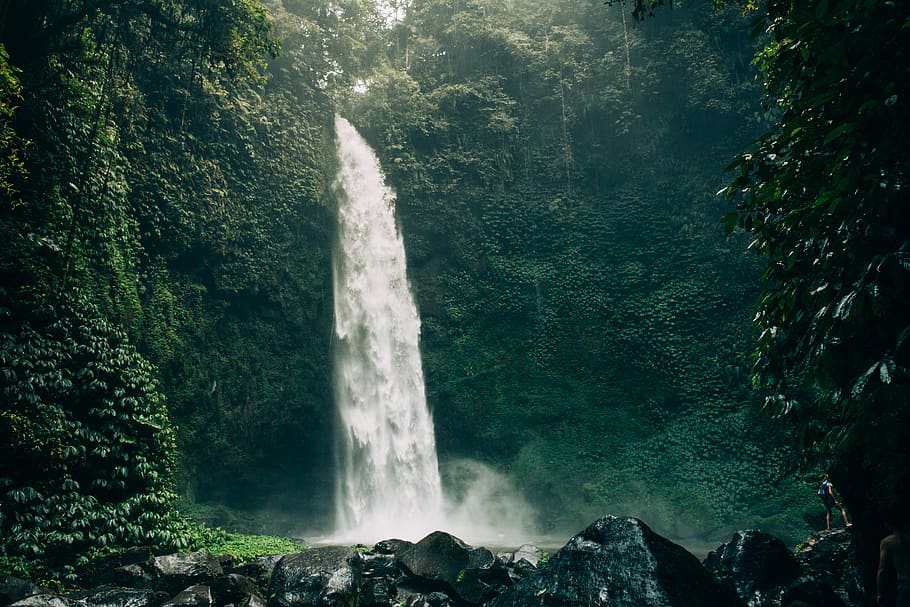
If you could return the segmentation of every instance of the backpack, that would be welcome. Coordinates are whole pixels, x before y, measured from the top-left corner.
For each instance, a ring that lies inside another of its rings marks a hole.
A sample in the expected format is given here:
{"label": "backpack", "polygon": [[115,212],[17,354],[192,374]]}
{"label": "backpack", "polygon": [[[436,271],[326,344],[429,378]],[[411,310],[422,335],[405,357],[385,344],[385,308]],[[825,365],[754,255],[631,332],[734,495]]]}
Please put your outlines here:
{"label": "backpack", "polygon": [[824,498],[828,495],[828,489],[829,483],[825,482],[822,482],[819,487],[818,492],[819,497]]}

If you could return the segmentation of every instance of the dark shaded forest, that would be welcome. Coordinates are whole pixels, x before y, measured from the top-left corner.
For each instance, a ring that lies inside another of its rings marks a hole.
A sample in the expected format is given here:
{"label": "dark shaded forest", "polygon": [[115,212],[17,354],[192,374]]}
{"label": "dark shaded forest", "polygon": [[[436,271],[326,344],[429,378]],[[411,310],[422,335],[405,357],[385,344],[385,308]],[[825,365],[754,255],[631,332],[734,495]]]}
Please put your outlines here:
{"label": "dark shaded forest", "polygon": [[726,539],[735,528],[760,527],[795,543],[825,522],[814,488],[829,467],[851,511],[872,538],[906,482],[908,285],[905,129],[909,8],[889,2],[827,2],[703,3],[641,12],[642,3],[516,0],[413,0],[405,5],[343,1],[3,0],[0,82],[0,273],[0,361],[4,399],[0,415],[0,560],[10,572],[37,564],[59,576],[79,558],[138,543],[166,550],[191,546],[202,522],[246,532],[299,537],[331,526],[333,492],[332,311],[331,259],[334,235],[334,113],[346,116],[370,140],[397,195],[397,211],[422,322],[422,355],[443,470],[466,457],[504,474],[536,509],[540,532],[570,534],[604,512],[638,516],[664,535],[691,544]]}

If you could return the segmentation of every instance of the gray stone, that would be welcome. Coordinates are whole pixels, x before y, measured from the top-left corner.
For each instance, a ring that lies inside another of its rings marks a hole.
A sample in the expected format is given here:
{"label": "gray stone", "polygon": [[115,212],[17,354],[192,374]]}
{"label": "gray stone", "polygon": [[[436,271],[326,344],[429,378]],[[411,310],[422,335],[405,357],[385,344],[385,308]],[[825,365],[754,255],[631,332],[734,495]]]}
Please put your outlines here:
{"label": "gray stone", "polygon": [[211,607],[215,604],[213,595],[210,586],[200,584],[191,586],[181,591],[175,596],[161,605],[161,607]]}
{"label": "gray stone", "polygon": [[71,603],[65,598],[57,595],[43,593],[29,596],[11,604],[11,607],[71,607]]}
{"label": "gray stone", "polygon": [[285,555],[281,554],[258,557],[232,568],[232,572],[240,574],[253,580],[262,592],[267,591],[272,573],[279,560]]}
{"label": "gray stone", "polygon": [[712,573],[717,580],[732,587],[748,607],[771,607],[779,605],[783,591],[801,575],[803,569],[792,552],[778,538],[757,530],[736,531],[731,540],[708,554],[703,563],[707,570]]}
{"label": "gray stone", "polygon": [[30,582],[14,576],[6,576],[0,586],[0,605],[7,605],[21,600],[27,597],[44,593],[42,589],[36,585]]}
{"label": "gray stone", "polygon": [[[348,599],[345,587],[353,589],[358,586],[359,580],[349,562],[357,563],[360,556],[350,547],[318,547],[302,552],[285,555],[276,565],[271,577],[269,588],[269,607],[290,607],[321,606],[339,604]],[[343,569],[350,571],[350,581],[347,580],[348,572],[337,573]]]}
{"label": "gray stone", "polygon": [[399,563],[404,572],[423,584],[427,590],[438,590],[450,594],[467,603],[478,604],[490,599],[512,583],[505,566],[492,552],[485,548],[476,548],[468,545],[461,540],[444,532],[438,531],[432,533],[398,555]]}
{"label": "gray stone", "polygon": [[118,588],[105,588],[103,589],[81,593],[77,600],[70,596],[71,602],[82,607],[157,607],[159,602],[154,592],[148,589]]}
{"label": "gray stone", "polygon": [[119,585],[115,572],[119,567],[142,564],[150,560],[152,556],[149,548],[134,547],[126,550],[94,559],[87,564],[79,568],[78,575],[82,587],[89,588],[115,584]]}
{"label": "gray stone", "polygon": [[600,519],[574,537],[544,565],[535,572],[487,603],[485,607],[633,607],[742,607],[740,599],[732,590],[718,584],[695,557],[683,548],[656,534],[640,521],[633,518],[609,516]]}
{"label": "gray stone", "polygon": [[178,553],[156,557],[150,561],[150,571],[153,577],[154,588],[173,594],[190,586],[209,583],[217,577],[223,575],[220,559],[206,552],[193,552],[191,553]]}

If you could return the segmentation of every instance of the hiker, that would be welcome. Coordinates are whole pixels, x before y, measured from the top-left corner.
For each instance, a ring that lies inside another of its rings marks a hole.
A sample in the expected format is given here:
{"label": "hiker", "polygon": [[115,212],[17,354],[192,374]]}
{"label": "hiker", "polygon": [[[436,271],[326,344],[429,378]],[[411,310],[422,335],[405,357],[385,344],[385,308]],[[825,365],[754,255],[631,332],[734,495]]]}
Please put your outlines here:
{"label": "hiker", "polygon": [[826,473],[819,487],[818,493],[824,504],[826,509],[826,529],[831,530],[831,509],[836,506],[840,509],[846,527],[852,526],[847,517],[846,511],[835,498],[833,485],[830,481],[829,474]]}
{"label": "hiker", "polygon": [[[892,533],[881,540],[880,545],[880,554],[877,575],[877,602],[879,606],[892,605],[899,607],[910,607],[910,529],[895,527]],[[896,578],[896,602],[890,602],[885,599],[890,595],[891,581]]]}

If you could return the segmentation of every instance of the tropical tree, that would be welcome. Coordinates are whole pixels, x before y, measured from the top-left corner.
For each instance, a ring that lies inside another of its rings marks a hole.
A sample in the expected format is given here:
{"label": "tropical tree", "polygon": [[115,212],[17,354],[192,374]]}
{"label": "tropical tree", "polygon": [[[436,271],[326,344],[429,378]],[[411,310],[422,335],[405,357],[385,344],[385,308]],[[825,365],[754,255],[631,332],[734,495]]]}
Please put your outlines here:
{"label": "tropical tree", "polygon": [[834,464],[832,473],[850,508],[863,524],[879,518],[907,501],[910,484],[910,339],[910,215],[907,211],[910,122],[907,118],[910,81],[910,4],[875,0],[820,0],[809,2],[767,0],[759,27],[764,26],[771,39],[757,57],[767,90],[767,109],[775,119],[773,127],[731,165],[736,174],[726,193],[737,201],[737,212],[726,216],[730,228],[737,224],[753,237],[753,248],[766,258],[765,291],[759,300],[755,320],[759,330],[754,375],[767,393],[765,407],[772,413],[792,420],[806,453],[818,455]]}

